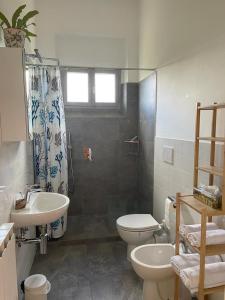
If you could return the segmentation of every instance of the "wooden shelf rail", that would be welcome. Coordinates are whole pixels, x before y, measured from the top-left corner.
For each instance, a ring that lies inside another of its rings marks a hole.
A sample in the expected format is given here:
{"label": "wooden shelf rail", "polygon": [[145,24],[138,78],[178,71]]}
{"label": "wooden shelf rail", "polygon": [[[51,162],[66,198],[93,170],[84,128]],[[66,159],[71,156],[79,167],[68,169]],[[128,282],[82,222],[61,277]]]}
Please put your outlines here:
{"label": "wooden shelf rail", "polygon": [[[225,296],[225,285],[211,288],[204,288],[205,276],[205,257],[211,255],[225,254],[225,244],[210,245],[206,245],[206,222],[211,222],[213,216],[218,216],[225,215],[225,137],[216,137],[217,125],[217,109],[225,109],[225,103],[219,104],[215,103],[210,106],[204,106],[202,107],[200,103],[197,103],[196,123],[195,134],[194,170],[194,187],[198,189],[199,171],[209,173],[209,185],[214,185],[214,176],[220,176],[222,179],[222,204],[221,209],[213,209],[194,197],[194,195],[188,195],[184,196],[177,192],[176,199],[176,255],[179,255],[180,233],[179,234],[180,220],[180,215],[181,205],[186,205],[201,215],[201,236],[200,247],[190,247],[199,253],[200,257],[199,284],[198,287],[198,300],[204,300],[206,295],[221,291],[224,291],[224,298]],[[212,111],[211,136],[209,137],[201,137],[200,133],[201,111]],[[210,159],[209,166],[199,166],[199,155],[200,141],[210,141]],[[224,161],[222,169],[215,166],[216,146],[217,141],[223,144]],[[179,286],[180,282],[178,274],[176,275],[175,284],[175,293],[174,300],[180,300],[179,293],[180,289]]]}
{"label": "wooden shelf rail", "polygon": [[201,166],[197,168],[199,169],[198,170],[212,175],[217,176],[223,177],[224,173],[223,169],[212,166]]}
{"label": "wooden shelf rail", "polygon": [[[216,137],[217,121],[217,109],[225,109],[225,103],[219,104],[215,103],[210,106],[203,106],[199,103],[197,103],[196,123],[195,134],[195,141],[194,164],[194,187],[198,189],[199,177],[199,171],[204,172],[209,174],[209,179],[208,184],[213,186],[214,182],[214,176],[218,176],[222,177],[222,210],[225,210],[225,137]],[[201,137],[200,134],[201,112],[205,110],[212,110],[211,137]],[[199,166],[199,154],[200,142],[201,140],[210,141],[210,159],[209,166]],[[223,168],[219,168],[215,166],[216,146],[216,142],[223,142],[224,159],[224,163]]]}
{"label": "wooden shelf rail", "polygon": [[225,138],[223,137],[197,137],[198,140],[207,141],[219,142],[224,143],[225,142]]}
{"label": "wooden shelf rail", "polygon": [[221,103],[219,104],[215,103],[215,104],[207,106],[203,106],[198,109],[203,110],[214,110],[221,109],[225,108],[225,103]]}

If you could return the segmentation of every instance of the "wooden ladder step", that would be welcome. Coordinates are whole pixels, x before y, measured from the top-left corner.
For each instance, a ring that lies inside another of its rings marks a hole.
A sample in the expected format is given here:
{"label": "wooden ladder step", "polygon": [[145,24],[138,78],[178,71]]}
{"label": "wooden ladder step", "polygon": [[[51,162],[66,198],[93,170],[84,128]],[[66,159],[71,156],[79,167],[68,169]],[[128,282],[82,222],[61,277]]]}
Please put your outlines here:
{"label": "wooden ladder step", "polygon": [[201,106],[203,107],[199,106],[198,109],[201,110],[210,110],[221,109],[225,108],[225,103],[221,103],[219,104],[215,104],[207,106]]}
{"label": "wooden ladder step", "polygon": [[201,214],[203,210],[206,210],[207,216],[214,216],[225,215],[225,211],[224,211],[220,209],[215,209],[200,201],[193,196],[195,195],[190,195],[186,196],[181,196],[179,199],[182,205],[182,203],[190,207],[197,212]]}
{"label": "wooden ladder step", "polygon": [[225,138],[223,137],[197,137],[197,140],[207,141],[218,142],[225,142]]}
{"label": "wooden ladder step", "polygon": [[223,177],[224,173],[223,169],[212,166],[201,166],[196,168],[198,169],[198,170],[203,172],[211,174],[217,176]]}
{"label": "wooden ladder step", "polygon": [[219,286],[211,288],[205,288],[204,291],[204,295],[207,295],[220,292],[224,292],[225,288],[225,285],[221,285],[223,286]]}

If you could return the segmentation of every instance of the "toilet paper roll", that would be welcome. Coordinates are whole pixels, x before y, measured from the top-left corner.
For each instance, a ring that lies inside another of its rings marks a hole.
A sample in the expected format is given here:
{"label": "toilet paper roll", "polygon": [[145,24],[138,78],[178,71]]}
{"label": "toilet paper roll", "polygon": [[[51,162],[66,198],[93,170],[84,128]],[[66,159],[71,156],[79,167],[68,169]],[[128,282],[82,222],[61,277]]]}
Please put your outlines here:
{"label": "toilet paper roll", "polygon": [[166,198],[165,203],[165,224],[168,229],[169,230],[173,229],[171,227],[175,228],[176,216],[176,210],[173,206],[173,202],[168,198]]}

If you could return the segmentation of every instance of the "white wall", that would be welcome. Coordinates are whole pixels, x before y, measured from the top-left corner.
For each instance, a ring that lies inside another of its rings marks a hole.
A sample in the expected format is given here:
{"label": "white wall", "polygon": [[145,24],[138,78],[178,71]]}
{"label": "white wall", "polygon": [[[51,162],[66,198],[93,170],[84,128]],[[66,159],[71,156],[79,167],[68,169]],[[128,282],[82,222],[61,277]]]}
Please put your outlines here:
{"label": "white wall", "polygon": [[[177,192],[191,193],[193,185],[193,168],[195,113],[196,101],[206,104],[214,102],[225,102],[225,86],[224,82],[225,74],[225,20],[224,16],[225,6],[225,1],[195,0],[172,0],[168,1],[162,0],[140,0],[140,16],[139,63],[141,67],[158,67],[157,109],[154,172],[154,216],[160,221],[164,215],[164,203],[166,197]],[[170,165],[163,161],[163,148],[166,144],[174,148],[174,163]],[[209,131],[211,119],[208,113],[203,119],[202,135],[210,135]],[[225,135],[224,116],[220,115],[218,135]],[[204,143],[201,147],[201,155],[207,160],[208,148]],[[193,219],[193,214],[187,211],[189,220]],[[221,299],[218,295],[213,299]],[[222,149],[218,149],[219,156]]]}
{"label": "white wall", "polygon": [[[35,9],[34,4],[34,0],[0,0],[0,11],[2,11],[10,21],[15,10],[21,5],[26,4],[27,6],[24,10],[25,13],[30,10],[34,10]],[[32,40],[31,43],[26,40],[26,49],[28,52],[35,48],[35,38],[30,39]],[[0,46],[4,46],[3,37],[2,32],[0,32]],[[32,28],[32,32],[35,32],[35,28]]]}
{"label": "white wall", "polygon": [[138,22],[139,18],[138,9],[138,0],[68,0],[64,1],[58,0],[36,0],[36,6],[40,13],[37,19],[37,45],[43,55],[51,57],[59,57],[61,64],[67,65],[109,67],[138,67]]}
{"label": "white wall", "polygon": [[[194,141],[195,125],[195,120],[196,102],[199,101],[203,104],[210,104],[214,101],[221,102],[225,102],[225,86],[224,82],[225,74],[225,40],[215,44],[210,48],[183,60],[167,66],[158,70],[158,97],[156,131],[156,136],[166,138],[186,140]],[[211,114],[205,112],[203,115],[202,124],[203,124],[201,132],[202,136],[210,136]],[[218,120],[218,135],[225,135],[224,119],[220,113]]]}
{"label": "white wall", "polygon": [[145,67],[158,67],[164,65],[182,58],[193,53],[201,51],[206,47],[213,44],[213,41],[225,36],[225,30],[224,32],[225,22],[224,14],[225,8],[225,0],[219,0],[215,1],[207,0],[168,0],[140,0],[140,66]]}

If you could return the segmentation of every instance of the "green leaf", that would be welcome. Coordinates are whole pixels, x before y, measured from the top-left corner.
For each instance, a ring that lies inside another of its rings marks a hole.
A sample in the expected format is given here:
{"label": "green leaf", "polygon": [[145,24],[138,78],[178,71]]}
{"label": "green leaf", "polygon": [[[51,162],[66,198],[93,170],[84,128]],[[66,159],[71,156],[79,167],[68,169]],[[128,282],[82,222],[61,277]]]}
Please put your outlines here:
{"label": "green leaf", "polygon": [[23,30],[26,32],[26,37],[36,37],[37,35],[31,32],[26,29]]}
{"label": "green leaf", "polygon": [[34,37],[37,35],[31,32],[26,29],[23,30],[26,32],[26,39],[31,42],[31,41],[30,37]]}
{"label": "green leaf", "polygon": [[22,29],[23,25],[23,23],[22,19],[19,18],[16,25],[16,28],[21,29]]}
{"label": "green leaf", "polygon": [[36,26],[36,23],[29,23],[31,24],[27,24],[27,26],[26,27],[32,26],[30,25]]}
{"label": "green leaf", "polygon": [[5,15],[1,12],[0,13],[0,20],[2,20],[4,25],[4,22],[9,29],[11,26],[8,20]]}
{"label": "green leaf", "polygon": [[31,41],[31,40],[29,36],[26,36],[26,38],[30,43]]}
{"label": "green leaf", "polygon": [[17,20],[25,7],[26,7],[26,4],[23,5],[17,8],[12,17],[12,27],[15,28],[17,24]]}
{"label": "green leaf", "polygon": [[29,12],[23,17],[22,22],[23,20],[23,24],[26,24],[29,19],[30,19],[39,13],[37,10],[34,10]]}

